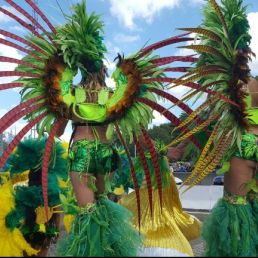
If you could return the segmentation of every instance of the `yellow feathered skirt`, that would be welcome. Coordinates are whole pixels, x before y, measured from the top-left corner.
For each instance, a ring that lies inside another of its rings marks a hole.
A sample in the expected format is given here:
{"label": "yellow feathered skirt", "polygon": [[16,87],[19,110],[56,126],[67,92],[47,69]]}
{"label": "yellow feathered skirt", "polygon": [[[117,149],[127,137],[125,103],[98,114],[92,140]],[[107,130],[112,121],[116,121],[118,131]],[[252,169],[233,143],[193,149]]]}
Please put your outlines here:
{"label": "yellow feathered skirt", "polygon": [[25,251],[29,256],[36,255],[38,252],[38,250],[33,249],[30,245],[24,238],[21,232],[18,228],[11,230],[6,227],[5,220],[6,217],[11,210],[15,208],[15,202],[13,194],[13,187],[10,181],[9,181],[0,186],[0,198],[1,202],[0,209],[0,256],[7,257],[22,257]]}
{"label": "yellow feathered skirt", "polygon": [[[151,217],[148,196],[147,188],[140,189],[141,207],[141,232],[144,236],[145,239],[144,244],[144,249],[139,256],[193,256],[193,252],[189,241],[199,237],[201,230],[201,222],[193,216],[184,212],[179,197],[179,195],[173,174],[171,176],[171,186],[163,190],[163,203],[162,214],[160,207],[158,192],[157,190],[153,192],[153,200],[154,204],[153,214],[153,218]],[[133,192],[121,198],[120,204],[129,209],[134,215],[133,223],[136,228],[138,228],[136,197],[135,192]]]}

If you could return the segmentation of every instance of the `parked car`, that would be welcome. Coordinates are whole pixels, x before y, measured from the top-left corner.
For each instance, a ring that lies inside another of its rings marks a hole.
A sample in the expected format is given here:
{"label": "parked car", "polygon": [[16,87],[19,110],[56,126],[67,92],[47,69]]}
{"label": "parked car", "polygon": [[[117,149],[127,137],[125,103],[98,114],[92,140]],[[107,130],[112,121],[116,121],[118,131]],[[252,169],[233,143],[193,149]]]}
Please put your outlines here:
{"label": "parked car", "polygon": [[224,185],[224,176],[218,176],[214,177],[213,181],[213,185]]}
{"label": "parked car", "polygon": [[176,185],[180,185],[184,182],[182,180],[176,177],[175,178]]}

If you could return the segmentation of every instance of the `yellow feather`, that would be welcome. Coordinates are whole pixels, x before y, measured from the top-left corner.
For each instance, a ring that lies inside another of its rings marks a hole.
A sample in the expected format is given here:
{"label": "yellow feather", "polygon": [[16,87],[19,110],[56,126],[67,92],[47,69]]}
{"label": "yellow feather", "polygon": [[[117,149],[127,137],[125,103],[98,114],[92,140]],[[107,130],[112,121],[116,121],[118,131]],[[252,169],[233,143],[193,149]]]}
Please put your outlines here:
{"label": "yellow feather", "polygon": [[210,0],[210,2],[215,11],[221,22],[227,35],[228,35],[228,29],[224,18],[220,8],[216,1],[217,0]]}
{"label": "yellow feather", "polygon": [[15,208],[15,203],[13,191],[13,187],[10,181],[9,181],[0,186],[0,197],[2,205],[0,211],[0,256],[5,257],[23,257],[25,251],[29,256],[36,255],[39,251],[32,248],[26,241],[23,236],[21,232],[18,228],[11,230],[6,227],[5,220],[6,216]]}
{"label": "yellow feather", "polygon": [[172,132],[185,126],[191,122],[192,122],[195,117],[204,109],[208,106],[212,105],[216,100],[217,102],[217,97],[213,96],[215,97],[212,97],[207,100],[194,111],[183,121],[176,127],[174,128]]}
{"label": "yellow feather", "polygon": [[216,119],[217,119],[218,116],[216,115],[214,115],[212,116],[204,122],[190,131],[186,133],[184,131],[183,136],[181,136],[172,141],[169,145],[174,145],[185,140],[186,139],[198,132],[209,125],[210,123]]}

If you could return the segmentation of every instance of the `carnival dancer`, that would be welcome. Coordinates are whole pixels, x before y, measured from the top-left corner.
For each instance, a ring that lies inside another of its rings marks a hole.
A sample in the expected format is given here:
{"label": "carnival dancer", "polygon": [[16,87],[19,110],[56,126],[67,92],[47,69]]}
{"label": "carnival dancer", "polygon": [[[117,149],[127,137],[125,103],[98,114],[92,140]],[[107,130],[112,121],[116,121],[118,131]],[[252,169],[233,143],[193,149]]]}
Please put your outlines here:
{"label": "carnival dancer", "polygon": [[[67,256],[94,256],[99,257],[104,256],[125,257],[136,256],[138,248],[141,242],[141,238],[139,234],[131,225],[131,215],[128,210],[108,199],[108,185],[115,171],[118,167],[119,158],[117,153],[111,142],[106,138],[107,124],[95,124],[87,123],[75,117],[73,124],[74,129],[71,140],[71,149],[69,150],[70,166],[70,177],[77,203],[80,208],[75,214],[75,218],[72,223],[69,235],[58,244],[58,249],[57,254]],[[87,90],[88,98],[94,103],[96,103],[98,94],[101,88],[105,87],[105,70],[104,65],[99,72],[93,73],[80,84]],[[60,137],[66,126],[66,121],[64,121],[63,126],[56,134]]]}
{"label": "carnival dancer", "polygon": [[[69,156],[71,160],[70,174],[76,199],[76,205],[72,209],[76,216],[69,234],[59,249],[60,253],[65,256],[135,256],[142,239],[130,223],[131,212],[121,206],[108,200],[106,196],[109,176],[117,167],[117,156],[111,144],[112,138],[117,137],[124,147],[128,158],[136,196],[137,213],[139,228],[141,223],[141,212],[140,193],[135,170],[128,151],[127,143],[135,142],[144,168],[144,172],[151,208],[152,202],[150,172],[145,165],[146,161],[138,143],[139,137],[143,137],[149,151],[155,172],[160,205],[162,207],[162,185],[158,157],[153,144],[146,130],[153,119],[153,110],[157,111],[170,120],[174,125],[178,125],[180,121],[175,115],[157,102],[160,97],[168,100],[188,112],[193,111],[186,105],[178,102],[177,98],[170,94],[164,85],[175,80],[167,77],[166,72],[182,71],[186,68],[173,68],[168,65],[175,61],[192,62],[197,59],[191,55],[162,57],[152,54],[155,50],[177,43],[193,40],[188,33],[169,38],[145,47],[126,58],[121,55],[117,55],[117,67],[112,76],[116,84],[116,88],[112,90],[105,85],[106,70],[104,66],[104,56],[107,51],[103,40],[103,24],[97,15],[87,13],[85,1],[75,4],[72,9],[72,15],[65,15],[65,24],[55,27],[32,0],[25,0],[42,19],[46,25],[41,24],[26,11],[13,1],[6,1],[20,13],[27,18],[26,21],[1,6],[0,11],[21,24],[30,34],[24,38],[1,29],[0,34],[9,39],[0,39],[0,43],[18,49],[26,54],[21,60],[8,57],[1,57],[0,61],[19,64],[14,71],[4,71],[0,73],[0,77],[19,76],[15,82],[0,84],[0,90],[10,89],[16,87],[21,87],[21,103],[11,110],[0,119],[0,134],[20,118],[25,117],[28,122],[9,145],[0,158],[0,169],[4,166],[9,156],[21,140],[32,127],[35,125],[40,139],[44,132],[48,134],[46,145],[42,160],[42,183],[44,206],[46,217],[50,216],[48,208],[51,201],[48,197],[48,177],[49,163],[55,136],[61,135],[68,120],[73,122],[75,129],[71,139],[71,147]],[[80,85],[73,85],[73,80],[79,69],[82,79]],[[198,141],[191,136],[192,141],[199,147]],[[25,48],[19,44],[26,44]],[[10,41],[15,39],[18,43]]]}
{"label": "carnival dancer", "polygon": [[220,164],[224,164],[222,169],[225,173],[224,196],[213,209],[203,227],[203,234],[207,256],[222,256],[226,257],[239,256],[257,256],[257,243],[258,239],[257,224],[257,215],[255,211],[257,207],[257,177],[256,172],[257,160],[257,142],[256,138],[257,130],[257,98],[258,86],[257,81],[251,78],[248,63],[253,54],[249,46],[251,38],[248,32],[249,28],[246,11],[242,0],[223,0],[219,6],[215,0],[209,0],[204,10],[204,20],[202,26],[197,28],[184,28],[183,30],[190,31],[198,34],[200,40],[198,45],[189,45],[184,48],[196,50],[200,57],[193,68],[176,81],[175,85],[180,84],[192,85],[196,89],[183,99],[188,100],[197,95],[197,99],[201,96],[200,92],[206,92],[209,96],[206,101],[187,117],[177,128],[191,124],[196,116],[203,110],[208,110],[208,117],[202,126],[197,126],[191,131],[186,131],[184,136],[180,136],[171,143],[172,145],[201,130],[210,124],[214,127],[207,142],[203,149],[201,154],[190,177],[183,183],[188,185],[187,190],[199,182]]}
{"label": "carnival dancer", "polygon": [[0,187],[0,197],[3,203],[0,208],[1,220],[1,226],[0,241],[1,245],[0,252],[0,256],[47,256],[49,246],[57,240],[60,230],[60,212],[61,208],[60,193],[65,194],[65,189],[61,187],[61,182],[68,180],[68,171],[66,155],[66,151],[59,141],[55,143],[55,151],[50,162],[49,177],[49,187],[48,196],[51,200],[49,204],[49,215],[47,219],[44,211],[43,202],[41,180],[41,161],[46,142],[43,137],[41,140],[33,139],[26,140],[20,143],[15,151],[8,160],[9,170],[6,172],[1,172],[4,181]]}
{"label": "carnival dancer", "polygon": [[206,256],[250,256],[257,257],[258,238],[257,209],[257,193],[258,189],[257,180],[257,174],[258,148],[257,144],[258,124],[257,115],[258,93],[258,82],[254,79],[250,78],[245,90],[248,95],[245,97],[246,105],[246,111],[250,120],[248,128],[242,136],[241,149],[232,154],[229,160],[225,162],[222,172],[225,172],[224,181],[224,197],[218,202],[205,222],[204,227],[203,236],[206,243]]}
{"label": "carnival dancer", "polygon": [[[165,145],[161,143],[155,145],[158,153],[159,153],[159,163],[161,170],[163,189],[163,194],[162,213],[159,205],[158,192],[155,188],[155,182],[153,182],[153,201],[155,205],[152,212],[148,204],[148,191],[146,187],[146,183],[142,182],[140,193],[141,193],[141,203],[143,204],[141,214],[143,221],[140,229],[144,237],[144,246],[138,253],[139,256],[151,257],[155,256],[162,257],[176,257],[193,256],[193,251],[189,242],[189,241],[200,237],[201,231],[201,222],[195,217],[183,211],[183,210],[175,180],[173,173],[170,169],[167,156],[175,161],[180,159],[183,155],[186,147],[189,141],[185,141],[184,143],[180,143],[177,147],[170,147],[168,152],[163,149],[160,153],[158,150],[162,148]],[[133,192],[128,195],[124,195],[119,202],[134,213],[134,225],[137,229],[137,210],[134,204],[136,197],[135,192]],[[138,174],[143,172],[140,162],[136,159],[134,163]],[[148,166],[151,167],[150,156],[149,152],[144,154],[148,159]],[[155,179],[154,174],[152,174],[152,180]],[[149,170],[154,173],[153,167]]]}

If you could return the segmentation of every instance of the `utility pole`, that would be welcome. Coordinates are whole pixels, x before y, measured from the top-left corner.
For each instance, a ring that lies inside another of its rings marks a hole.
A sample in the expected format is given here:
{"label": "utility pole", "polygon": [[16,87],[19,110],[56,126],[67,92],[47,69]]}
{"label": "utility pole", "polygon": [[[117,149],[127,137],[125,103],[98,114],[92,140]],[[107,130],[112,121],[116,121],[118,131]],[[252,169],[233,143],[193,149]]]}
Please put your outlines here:
{"label": "utility pole", "polygon": [[0,134],[0,156],[2,156],[4,150],[3,141],[3,134]]}

